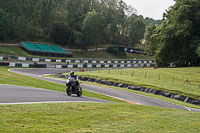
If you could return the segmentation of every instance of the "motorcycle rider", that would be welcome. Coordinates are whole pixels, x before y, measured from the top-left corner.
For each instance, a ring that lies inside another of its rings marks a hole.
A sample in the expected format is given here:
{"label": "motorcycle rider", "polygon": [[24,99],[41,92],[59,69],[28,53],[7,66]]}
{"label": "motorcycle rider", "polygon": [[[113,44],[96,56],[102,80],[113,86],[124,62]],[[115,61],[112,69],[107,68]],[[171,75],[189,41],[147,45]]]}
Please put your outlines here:
{"label": "motorcycle rider", "polygon": [[75,71],[71,71],[70,73],[70,77],[74,79],[76,83],[76,86],[79,86],[78,76],[73,72]]}

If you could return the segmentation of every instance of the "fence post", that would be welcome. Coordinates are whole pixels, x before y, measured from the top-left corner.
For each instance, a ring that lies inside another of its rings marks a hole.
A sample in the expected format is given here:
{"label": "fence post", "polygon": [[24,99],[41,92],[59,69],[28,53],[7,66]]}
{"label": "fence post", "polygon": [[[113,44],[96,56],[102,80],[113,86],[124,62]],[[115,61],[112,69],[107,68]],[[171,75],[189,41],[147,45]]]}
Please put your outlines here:
{"label": "fence post", "polygon": [[134,72],[134,70],[132,70],[132,72],[131,76],[133,76]]}

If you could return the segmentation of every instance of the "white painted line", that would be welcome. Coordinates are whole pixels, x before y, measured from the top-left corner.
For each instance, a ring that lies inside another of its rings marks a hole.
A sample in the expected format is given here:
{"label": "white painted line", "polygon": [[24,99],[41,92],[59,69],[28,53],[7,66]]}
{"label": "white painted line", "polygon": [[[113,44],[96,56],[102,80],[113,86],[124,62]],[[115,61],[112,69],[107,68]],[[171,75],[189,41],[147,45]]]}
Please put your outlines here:
{"label": "white painted line", "polygon": [[88,60],[84,60],[84,63],[88,63]]}
{"label": "white painted line", "polygon": [[45,59],[45,62],[51,62],[51,59]]}
{"label": "white painted line", "polygon": [[62,65],[56,65],[56,68],[62,68]]}
{"label": "white painted line", "polygon": [[105,67],[109,67],[109,65],[105,65]]}
{"label": "white painted line", "polygon": [[14,67],[15,67],[15,63],[10,63],[9,66]]}
{"label": "white painted line", "polygon": [[80,63],[80,60],[75,60],[75,63]]}
{"label": "white painted line", "polygon": [[22,64],[22,67],[29,67],[29,64]]}
{"label": "white painted line", "polygon": [[56,60],[56,62],[61,62],[61,60]]}
{"label": "white painted line", "polygon": [[98,68],[100,68],[102,66],[98,64],[98,65],[95,66]]}
{"label": "white painted line", "polygon": [[48,103],[62,103],[75,102],[100,102],[98,101],[44,101],[42,102],[24,102],[10,103],[0,103],[0,105],[7,105],[20,104],[35,104]]}
{"label": "white painted line", "polygon": [[90,64],[87,65],[88,68],[92,68],[92,65]]}
{"label": "white painted line", "polygon": [[39,58],[33,58],[32,61],[39,61]]}
{"label": "white painted line", "polygon": [[82,68],[83,66],[83,64],[78,64],[78,68]]}
{"label": "white painted line", "polygon": [[73,65],[68,65],[68,68],[73,68]]}
{"label": "white painted line", "polygon": [[66,62],[71,62],[71,60],[66,60]]}
{"label": "white painted line", "polygon": [[26,60],[26,58],[24,57],[18,57],[18,60]]}

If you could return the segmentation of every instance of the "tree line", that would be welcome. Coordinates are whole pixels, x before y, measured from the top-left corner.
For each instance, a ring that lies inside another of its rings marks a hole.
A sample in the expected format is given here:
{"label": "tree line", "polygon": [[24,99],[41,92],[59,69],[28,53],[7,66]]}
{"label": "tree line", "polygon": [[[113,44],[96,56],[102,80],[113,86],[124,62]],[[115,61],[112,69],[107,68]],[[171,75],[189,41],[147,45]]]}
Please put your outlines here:
{"label": "tree line", "polygon": [[155,55],[157,66],[168,66],[171,64],[178,66],[199,66],[200,64],[200,1],[198,0],[176,0],[175,6],[171,6],[163,16],[163,21],[162,21],[160,26],[158,26],[154,23],[152,23],[147,27],[146,32],[145,38],[146,40],[146,50],[147,50],[149,54],[151,54]]}
{"label": "tree line", "polygon": [[94,44],[97,48],[99,44],[105,43],[116,44],[132,47],[136,43],[140,42],[140,40],[144,38],[144,34],[146,26],[144,22],[144,17],[135,15],[137,11],[133,7],[129,6],[121,0],[0,0],[0,40],[13,40],[20,41],[24,40],[33,41],[41,41],[53,42],[64,46],[86,49]]}

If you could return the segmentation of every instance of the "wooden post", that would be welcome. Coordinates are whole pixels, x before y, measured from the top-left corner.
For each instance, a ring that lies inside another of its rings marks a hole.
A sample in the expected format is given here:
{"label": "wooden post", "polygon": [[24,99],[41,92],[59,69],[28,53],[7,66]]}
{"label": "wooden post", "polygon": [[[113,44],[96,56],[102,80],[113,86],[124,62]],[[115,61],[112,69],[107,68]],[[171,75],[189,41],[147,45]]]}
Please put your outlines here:
{"label": "wooden post", "polygon": [[122,67],[121,70],[120,75],[122,75]]}
{"label": "wooden post", "polygon": [[110,70],[109,68],[108,74],[110,74]]}
{"label": "wooden post", "polygon": [[173,78],[172,83],[174,80],[174,75]]}
{"label": "wooden post", "polygon": [[145,77],[146,79],[147,72],[145,72]]}
{"label": "wooden post", "polygon": [[160,74],[159,72],[159,76],[158,80],[160,80]]}
{"label": "wooden post", "polygon": [[134,70],[132,70],[132,72],[131,76],[135,75],[134,74]]}

